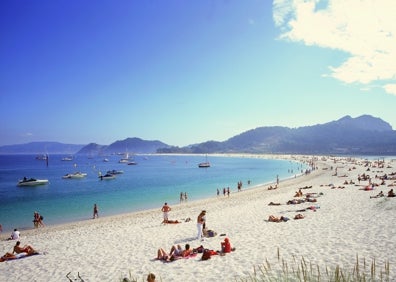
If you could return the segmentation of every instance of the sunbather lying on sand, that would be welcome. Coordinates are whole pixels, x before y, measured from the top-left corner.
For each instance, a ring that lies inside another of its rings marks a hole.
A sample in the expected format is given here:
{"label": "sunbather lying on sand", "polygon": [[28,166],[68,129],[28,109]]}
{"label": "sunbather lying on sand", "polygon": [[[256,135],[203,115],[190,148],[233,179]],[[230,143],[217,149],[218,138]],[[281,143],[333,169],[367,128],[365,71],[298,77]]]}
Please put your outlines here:
{"label": "sunbather lying on sand", "polygon": [[289,200],[287,203],[288,205],[293,204],[300,204],[305,202],[305,200],[303,199],[292,199],[294,200]]}
{"label": "sunbather lying on sand", "polygon": [[285,222],[289,220],[289,218],[283,216],[279,217],[275,217],[274,215],[270,215],[268,219],[269,222],[283,222],[281,221]]}
{"label": "sunbather lying on sand", "polygon": [[186,257],[190,255],[192,252],[192,251],[189,244],[185,244],[185,249],[183,250],[180,245],[176,245],[172,246],[172,247],[169,254],[167,253],[166,252],[164,249],[160,248],[157,253],[157,259],[167,261],[172,261],[178,258]]}
{"label": "sunbather lying on sand", "polygon": [[0,257],[0,262],[4,262],[5,261],[17,259],[33,255],[39,253],[31,253],[29,254],[25,252],[20,253],[16,254],[11,253],[7,252],[7,253]]}
{"label": "sunbather lying on sand", "polygon": [[162,223],[163,224],[173,224],[182,223],[180,221],[176,220],[174,220],[164,219]]}

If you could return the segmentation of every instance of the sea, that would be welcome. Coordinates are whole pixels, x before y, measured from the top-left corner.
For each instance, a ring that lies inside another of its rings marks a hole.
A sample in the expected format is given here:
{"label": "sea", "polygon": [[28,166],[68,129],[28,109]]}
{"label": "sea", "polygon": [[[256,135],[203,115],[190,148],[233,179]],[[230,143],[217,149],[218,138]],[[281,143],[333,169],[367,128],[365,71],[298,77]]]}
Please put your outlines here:
{"label": "sea", "polygon": [[[166,201],[170,206],[180,204],[180,193],[186,193],[188,201],[217,197],[217,188],[222,193],[222,189],[229,187],[231,192],[237,192],[237,182],[242,182],[242,190],[252,188],[262,184],[275,183],[277,178],[282,179],[294,177],[307,169],[307,164],[285,160],[280,160],[251,157],[207,156],[211,166],[208,168],[198,168],[198,163],[206,161],[205,156],[199,155],[133,155],[136,166],[118,162],[123,156],[116,155],[106,156],[106,160],[102,157],[73,156],[72,158],[62,155],[49,155],[48,160],[38,160],[35,155],[0,155],[0,223],[5,233],[15,229],[24,230],[33,228],[33,213],[36,211],[43,215],[45,225],[52,225],[92,219],[93,206],[96,202],[99,208],[99,216],[107,216],[158,208],[159,211]],[[17,182],[24,178],[49,179],[49,184],[32,187],[17,187]],[[105,175],[108,170],[116,170],[124,172],[111,180],[100,180],[99,174]],[[88,173],[83,179],[63,179],[64,174],[78,172]]]}

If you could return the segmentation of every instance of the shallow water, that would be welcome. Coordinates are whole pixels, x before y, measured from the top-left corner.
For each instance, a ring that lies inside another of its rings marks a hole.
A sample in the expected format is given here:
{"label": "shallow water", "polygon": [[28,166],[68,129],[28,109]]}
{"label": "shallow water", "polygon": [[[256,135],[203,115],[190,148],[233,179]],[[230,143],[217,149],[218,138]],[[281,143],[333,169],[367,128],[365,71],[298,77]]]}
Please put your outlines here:
{"label": "shallow water", "polygon": [[[209,160],[211,164],[211,168],[198,168],[198,163],[206,160],[202,156],[156,155],[141,155],[133,156],[138,165],[129,165],[118,163],[121,156],[108,156],[109,162],[103,162],[103,158],[89,158],[80,156],[70,161],[62,161],[63,155],[50,155],[48,168],[45,161],[35,159],[35,155],[0,155],[0,223],[3,227],[3,231],[9,231],[15,228],[23,229],[32,228],[33,211],[37,211],[44,216],[44,223],[49,224],[57,224],[92,218],[93,204],[97,203],[99,207],[99,214],[103,216],[112,215],[160,207],[166,202],[172,205],[179,203],[180,192],[186,192],[189,200],[194,200],[215,197],[217,189],[221,190],[225,187],[230,187],[231,192],[237,191],[237,182],[241,181],[243,185],[242,189],[247,189],[260,184],[276,182],[277,174],[280,179],[292,177],[307,168],[300,163],[281,160],[239,157],[228,157],[210,156]],[[16,182],[24,177],[40,179],[48,179],[50,183],[46,185],[34,187],[18,187]],[[113,180],[106,180],[100,181],[98,177],[99,173],[105,174],[107,170],[112,169],[125,171]],[[62,175],[79,171],[87,173],[87,177],[80,179],[62,179]]]}

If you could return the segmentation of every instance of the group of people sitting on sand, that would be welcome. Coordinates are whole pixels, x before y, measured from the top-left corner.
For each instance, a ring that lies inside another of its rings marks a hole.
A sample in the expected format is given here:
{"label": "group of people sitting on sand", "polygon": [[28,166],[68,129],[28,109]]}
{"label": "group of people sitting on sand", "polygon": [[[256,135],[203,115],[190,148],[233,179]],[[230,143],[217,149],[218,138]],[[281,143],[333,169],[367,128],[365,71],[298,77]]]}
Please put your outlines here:
{"label": "group of people sitting on sand", "polygon": [[177,259],[187,257],[192,254],[192,249],[191,249],[189,244],[186,244],[184,250],[180,245],[176,245],[172,246],[172,247],[169,253],[168,253],[162,248],[158,249],[157,254],[157,259],[165,261],[173,261]]}
{"label": "group of people sitting on sand", "polygon": [[[376,195],[374,196],[370,196],[370,198],[376,198],[385,197],[385,193],[384,195],[383,191],[381,191]],[[387,196],[388,197],[396,197],[396,195],[393,190],[394,189],[392,189],[388,191]]]}
{"label": "group of people sitting on sand", "polygon": [[199,247],[191,249],[190,244],[185,244],[184,250],[180,245],[173,245],[169,253],[168,253],[162,248],[158,249],[157,254],[157,259],[166,262],[170,262],[178,259],[192,257],[196,256],[198,253],[202,253],[202,260],[208,259],[212,255],[224,255],[231,252],[231,251],[235,251],[235,248],[232,248],[229,238],[225,238],[221,243],[221,250],[216,251],[207,249],[200,245]]}
{"label": "group of people sitting on sand", "polygon": [[24,257],[34,255],[39,253],[34,249],[34,248],[29,245],[25,245],[22,247],[20,246],[21,242],[19,241],[17,241],[13,249],[13,251],[12,253],[8,252],[2,256],[0,258],[0,262],[16,259]]}

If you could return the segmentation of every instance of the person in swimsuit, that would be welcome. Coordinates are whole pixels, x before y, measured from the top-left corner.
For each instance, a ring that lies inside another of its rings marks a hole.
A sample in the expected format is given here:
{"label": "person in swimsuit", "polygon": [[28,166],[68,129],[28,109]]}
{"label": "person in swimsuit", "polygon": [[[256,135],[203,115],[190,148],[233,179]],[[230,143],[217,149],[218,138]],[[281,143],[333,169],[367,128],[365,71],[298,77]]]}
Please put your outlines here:
{"label": "person in swimsuit", "polygon": [[22,253],[27,253],[29,255],[38,253],[37,252],[37,251],[33,249],[30,245],[26,245],[22,247],[20,245],[20,241],[17,241],[13,249],[13,253],[19,254]]}
{"label": "person in swimsuit", "polygon": [[163,213],[163,223],[165,223],[165,225],[168,221],[169,210],[170,212],[171,210],[171,209],[167,203],[165,202],[161,210]]}
{"label": "person in swimsuit", "polygon": [[94,204],[93,213],[93,219],[94,219],[99,217],[98,213],[98,209],[97,204]]}
{"label": "person in swimsuit", "polygon": [[202,239],[203,235],[203,230],[205,223],[205,219],[206,211],[204,210],[198,215],[197,220],[197,228],[198,232],[197,239],[200,240]]}

